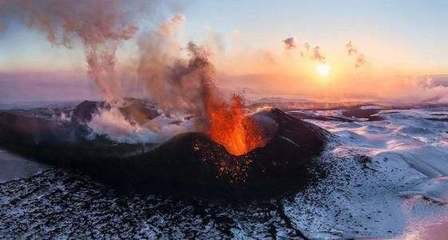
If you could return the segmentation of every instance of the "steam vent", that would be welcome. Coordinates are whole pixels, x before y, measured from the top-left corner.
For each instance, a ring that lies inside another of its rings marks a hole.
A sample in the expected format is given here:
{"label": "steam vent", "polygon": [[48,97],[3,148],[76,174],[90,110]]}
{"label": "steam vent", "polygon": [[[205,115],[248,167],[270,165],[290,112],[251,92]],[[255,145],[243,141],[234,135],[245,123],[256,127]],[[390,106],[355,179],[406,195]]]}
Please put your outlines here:
{"label": "steam vent", "polygon": [[[277,109],[265,110],[250,116],[267,140],[264,145],[241,155],[230,154],[225,147],[215,142],[205,133],[193,132],[181,133],[159,144],[140,144],[118,143],[105,138],[90,138],[87,123],[100,108],[108,108],[105,103],[84,101],[73,109],[20,111],[8,111],[0,112],[0,146],[38,161],[65,168],[79,170],[102,182],[113,186],[120,191],[127,192],[161,193],[187,195],[195,194],[211,196],[256,196],[270,196],[287,192],[302,187],[312,179],[311,173],[314,166],[314,158],[319,156],[325,145],[330,134],[326,131],[314,125],[291,116]],[[160,115],[157,111],[148,107],[137,99],[130,104],[119,109],[122,114],[129,117],[132,111],[138,111],[139,118],[154,118]],[[49,117],[60,114],[69,114],[72,120],[64,121],[59,118]],[[41,111],[40,115],[35,113]]]}

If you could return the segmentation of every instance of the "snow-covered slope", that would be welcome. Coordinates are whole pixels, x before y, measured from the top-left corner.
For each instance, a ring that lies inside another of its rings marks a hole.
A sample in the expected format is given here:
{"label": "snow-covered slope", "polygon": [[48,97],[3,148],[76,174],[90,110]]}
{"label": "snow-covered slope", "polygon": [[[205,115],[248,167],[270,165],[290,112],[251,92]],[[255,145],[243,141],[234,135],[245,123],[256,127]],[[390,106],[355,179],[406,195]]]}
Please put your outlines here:
{"label": "snow-covered slope", "polygon": [[29,178],[15,180],[0,184],[0,237],[64,237],[85,238],[97,237],[108,238],[116,237],[133,238],[234,238],[238,239],[275,237],[325,239],[349,238],[442,239],[448,235],[448,123],[448,109],[433,109],[411,109],[406,110],[392,109],[378,113],[380,121],[367,121],[355,118],[344,122],[343,110],[321,111],[302,111],[302,113],[338,117],[327,120],[307,120],[327,129],[336,135],[320,160],[325,167],[327,176],[317,183],[291,197],[241,203],[229,203],[201,199],[184,201],[158,196],[122,196],[82,175],[51,169]]}
{"label": "snow-covered slope", "polygon": [[[347,122],[325,121],[312,121],[337,135],[337,139],[328,149],[322,160],[328,168],[329,176],[317,186],[297,195],[295,200],[286,203],[287,214],[311,238],[387,237],[404,238],[411,236],[425,236],[424,232],[429,226],[444,223],[448,226],[448,160],[448,122],[444,120],[448,113],[445,109],[415,109],[413,110],[394,110],[382,111],[377,114],[385,119],[381,121],[361,121]],[[330,115],[339,116],[340,111],[333,111]]]}

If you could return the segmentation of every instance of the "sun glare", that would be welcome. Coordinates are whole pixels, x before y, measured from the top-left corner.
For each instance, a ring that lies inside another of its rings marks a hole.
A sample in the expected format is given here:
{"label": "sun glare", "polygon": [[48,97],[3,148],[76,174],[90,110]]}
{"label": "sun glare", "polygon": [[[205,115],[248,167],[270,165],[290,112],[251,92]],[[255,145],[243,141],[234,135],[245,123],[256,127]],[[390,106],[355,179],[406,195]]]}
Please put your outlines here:
{"label": "sun glare", "polygon": [[327,77],[330,73],[331,68],[330,67],[329,65],[324,63],[321,63],[316,66],[316,70],[319,76],[323,77]]}

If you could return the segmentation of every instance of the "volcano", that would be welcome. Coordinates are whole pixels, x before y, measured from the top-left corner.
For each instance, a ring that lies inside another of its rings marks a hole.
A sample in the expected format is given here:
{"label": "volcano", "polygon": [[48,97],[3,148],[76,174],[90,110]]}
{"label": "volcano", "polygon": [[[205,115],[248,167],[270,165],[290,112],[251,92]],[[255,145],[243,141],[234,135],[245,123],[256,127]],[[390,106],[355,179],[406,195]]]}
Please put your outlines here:
{"label": "volcano", "polygon": [[[270,196],[287,192],[305,186],[313,177],[317,165],[314,159],[319,156],[331,136],[329,132],[313,124],[303,121],[274,108],[258,112],[250,116],[259,127],[268,140],[264,146],[256,148],[242,155],[235,155],[228,152],[225,147],[214,141],[208,134],[199,132],[190,132],[179,134],[162,143],[129,144],[116,142],[100,137],[92,139],[87,137],[89,130],[86,124],[99,109],[107,107],[105,103],[85,101],[68,112],[71,116],[71,121],[63,121],[53,118],[46,118],[34,113],[19,111],[0,112],[0,146],[38,161],[69,169],[79,170],[102,182],[110,185],[123,192],[161,193],[187,195],[196,194],[212,196]],[[119,110],[125,115],[132,111],[138,111],[140,117],[153,118],[158,115],[157,111],[138,101],[134,101]]]}

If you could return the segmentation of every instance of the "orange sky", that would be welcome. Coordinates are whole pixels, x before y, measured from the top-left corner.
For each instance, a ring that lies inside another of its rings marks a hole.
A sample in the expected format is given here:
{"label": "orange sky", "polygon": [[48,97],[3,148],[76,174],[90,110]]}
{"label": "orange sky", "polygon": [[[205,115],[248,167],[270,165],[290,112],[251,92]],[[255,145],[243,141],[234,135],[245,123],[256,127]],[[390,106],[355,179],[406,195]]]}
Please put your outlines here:
{"label": "orange sky", "polygon": [[[177,36],[180,46],[184,46],[188,41],[192,40],[208,46],[213,53],[213,61],[216,67],[218,84],[226,88],[242,89],[263,94],[292,94],[309,97],[337,99],[356,96],[360,97],[403,98],[413,96],[417,99],[427,99],[435,94],[444,95],[445,91],[441,87],[421,89],[421,81],[424,76],[448,74],[448,59],[445,55],[448,51],[444,22],[448,20],[444,11],[444,2],[436,1],[390,1],[380,0],[374,2],[307,0],[305,1],[288,1],[278,4],[267,1],[263,4],[253,4],[249,1],[245,2],[232,2],[196,1],[178,11],[186,19]],[[50,74],[61,72],[85,73],[87,68],[84,52],[79,42],[74,42],[73,47],[69,49],[48,43],[46,36],[39,31],[27,28],[18,22],[11,21],[8,27],[0,35],[0,73],[20,73],[38,72]],[[134,74],[138,59],[137,34],[136,38],[123,42],[118,49],[117,56],[119,76]],[[307,41],[312,47],[319,46],[330,70],[328,77],[319,75],[316,69],[319,62],[299,55]],[[350,40],[365,57],[366,63],[359,68],[355,68],[355,57],[348,56],[345,44]],[[154,28],[154,23],[143,19],[139,21],[140,34]],[[282,40],[293,36],[298,48],[286,51]]]}

